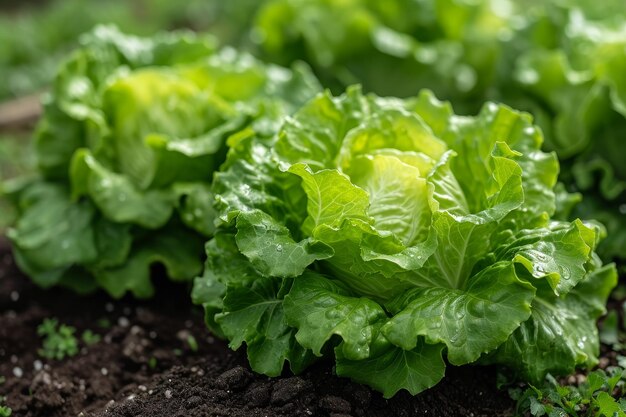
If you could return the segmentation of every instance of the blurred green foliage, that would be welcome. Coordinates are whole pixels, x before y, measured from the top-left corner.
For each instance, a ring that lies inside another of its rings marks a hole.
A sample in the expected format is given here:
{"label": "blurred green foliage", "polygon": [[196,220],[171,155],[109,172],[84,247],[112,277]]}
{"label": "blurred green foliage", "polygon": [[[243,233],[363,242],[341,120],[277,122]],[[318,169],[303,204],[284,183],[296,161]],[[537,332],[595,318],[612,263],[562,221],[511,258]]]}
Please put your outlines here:
{"label": "blurred green foliage", "polygon": [[3,0],[4,4],[0,4],[0,80],[0,100],[19,96],[40,90],[50,82],[61,60],[69,50],[76,46],[79,36],[100,23],[114,23],[126,33],[148,35],[163,29],[189,28],[195,30],[208,30],[219,35],[221,39],[234,42],[241,32],[240,28],[253,16],[248,10],[257,4],[251,0],[223,1],[190,0],[183,2],[175,0],[77,0],[19,1]]}

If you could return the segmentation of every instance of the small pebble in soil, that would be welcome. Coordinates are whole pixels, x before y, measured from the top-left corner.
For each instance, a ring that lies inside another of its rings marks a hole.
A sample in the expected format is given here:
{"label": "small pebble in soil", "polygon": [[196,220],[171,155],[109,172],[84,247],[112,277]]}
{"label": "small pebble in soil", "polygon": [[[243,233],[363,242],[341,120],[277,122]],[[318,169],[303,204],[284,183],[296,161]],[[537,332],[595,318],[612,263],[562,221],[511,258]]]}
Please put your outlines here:
{"label": "small pebble in soil", "polygon": [[351,412],[351,404],[346,400],[342,398],[332,395],[328,395],[319,400],[319,407],[330,412],[334,412],[347,414]]}
{"label": "small pebble in soil", "polygon": [[181,329],[183,330],[179,330],[176,334],[177,339],[178,339],[183,342],[186,342],[189,338],[191,335],[190,331],[185,329]]}
{"label": "small pebble in soil", "polygon": [[101,372],[103,376],[107,376],[108,374],[108,370],[105,368],[101,368]]}
{"label": "small pebble in soil", "polygon": [[122,316],[118,318],[118,325],[122,327],[127,327],[130,325],[130,321],[126,317]]}
{"label": "small pebble in soil", "polygon": [[14,367],[12,373],[13,371],[13,375],[17,378],[21,378],[23,375],[23,370],[19,367]]}
{"label": "small pebble in soil", "polygon": [[348,397],[353,399],[353,404],[357,407],[362,409],[366,409],[369,407],[371,399],[371,391],[364,387],[364,386],[353,383],[350,383],[345,386],[344,390],[344,396]]}
{"label": "small pebble in soil", "polygon": [[270,400],[270,396],[271,384],[256,384],[251,387],[247,391],[244,395],[244,399],[246,403],[253,407],[262,407],[268,404]]}
{"label": "small pebble in soil", "polygon": [[16,355],[11,355],[10,360],[10,362],[14,364],[18,362],[18,359]]}
{"label": "small pebble in soil", "polygon": [[309,390],[311,383],[299,377],[290,377],[278,381],[274,384],[274,388],[270,400],[272,404],[277,404],[279,405],[286,404],[303,392]]}
{"label": "small pebble in soil", "polygon": [[52,378],[51,376],[48,372],[44,371],[36,374],[33,379],[33,384],[37,384],[50,385],[52,384]]}
{"label": "small pebble in soil", "polygon": [[167,399],[173,398],[172,397],[172,391],[170,390],[166,390],[164,394]]}
{"label": "small pebble in soil", "polygon": [[203,401],[201,397],[197,396],[192,396],[186,400],[186,404],[185,405],[187,409],[192,409],[201,405]]}
{"label": "small pebble in soil", "polygon": [[601,369],[605,369],[609,366],[610,362],[609,359],[605,357],[602,357],[599,359],[598,366]]}
{"label": "small pebble in soil", "polygon": [[105,304],[105,311],[109,312],[109,313],[114,311],[114,306],[111,302]]}
{"label": "small pebble in soil", "polygon": [[221,374],[216,380],[216,384],[219,388],[236,390],[246,388],[244,387],[248,386],[253,377],[252,373],[240,365]]}
{"label": "small pebble in soil", "polygon": [[19,300],[20,296],[20,295],[17,291],[13,291],[10,293],[10,297],[11,301],[16,302]]}
{"label": "small pebble in soil", "polygon": [[35,360],[33,363],[33,369],[36,371],[38,371],[42,369],[43,367],[43,363],[39,360]]}

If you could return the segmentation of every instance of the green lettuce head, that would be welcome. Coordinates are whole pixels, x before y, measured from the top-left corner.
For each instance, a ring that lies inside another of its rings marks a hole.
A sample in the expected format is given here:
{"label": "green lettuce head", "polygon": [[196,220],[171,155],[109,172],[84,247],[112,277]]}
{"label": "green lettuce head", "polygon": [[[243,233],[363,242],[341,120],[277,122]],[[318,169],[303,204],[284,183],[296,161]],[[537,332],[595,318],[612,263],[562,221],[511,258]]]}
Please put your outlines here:
{"label": "green lettuce head", "polygon": [[613,266],[603,266],[593,252],[602,230],[579,220],[570,223],[553,220],[558,163],[555,155],[541,152],[542,136],[528,115],[488,102],[476,117],[455,116],[449,104],[437,101],[429,91],[405,100],[362,95],[359,88],[350,88],[344,96],[319,95],[286,120],[276,136],[262,137],[253,133],[230,138],[228,159],[215,178],[214,188],[221,225],[206,246],[208,258],[204,275],[195,281],[194,299],[205,306],[207,324],[216,334],[226,337],[234,350],[245,343],[252,369],[270,375],[280,374],[286,360],[294,372],[302,371],[315,357],[335,355],[337,373],[370,385],[390,397],[403,388],[414,394],[435,385],[445,374],[445,359],[454,366],[481,361],[506,365],[531,381],[540,381],[547,372],[566,373],[578,366],[596,363],[599,345],[594,321],[604,310],[604,303],[617,278]]}
{"label": "green lettuce head", "polygon": [[148,276],[152,263],[164,264],[170,277],[179,280],[191,279],[202,271],[202,243],[213,234],[215,214],[210,186],[214,172],[226,156],[226,137],[241,131],[250,131],[261,136],[273,135],[279,126],[279,121],[318,91],[318,84],[305,67],[297,66],[292,70],[260,63],[252,57],[227,48],[218,51],[213,38],[183,32],[158,34],[151,38],[140,38],[123,34],[113,27],[100,26],[82,38],[82,45],[61,68],[45,104],[45,111],[36,134],[36,150],[41,178],[29,184],[16,195],[20,216],[9,235],[13,242],[18,265],[42,286],[61,284],[85,291],[101,286],[116,298],[128,291],[139,297],[151,296],[153,289]]}

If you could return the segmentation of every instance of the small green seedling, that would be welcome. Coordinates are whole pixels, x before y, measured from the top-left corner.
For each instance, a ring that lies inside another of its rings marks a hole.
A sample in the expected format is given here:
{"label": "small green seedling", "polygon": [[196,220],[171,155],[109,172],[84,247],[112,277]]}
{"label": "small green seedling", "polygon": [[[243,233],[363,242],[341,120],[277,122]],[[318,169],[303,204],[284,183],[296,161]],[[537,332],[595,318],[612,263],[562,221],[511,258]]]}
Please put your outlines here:
{"label": "small green seedling", "polygon": [[82,334],[81,338],[85,345],[89,346],[93,345],[97,343],[101,340],[101,336],[95,333],[90,330],[85,330]]}
{"label": "small green seedling", "polygon": [[193,352],[197,352],[198,350],[198,343],[196,339],[193,335],[190,334],[187,338],[187,343],[189,347]]}
{"label": "small green seedling", "polygon": [[110,320],[106,318],[102,318],[97,321],[97,325],[101,328],[103,329],[107,329],[111,328],[112,325]]}
{"label": "small green seedling", "polygon": [[519,389],[510,390],[511,397],[517,401],[516,416],[555,417],[626,417],[626,370],[620,367],[615,367],[606,372],[601,369],[590,373],[585,381],[578,385],[562,385],[549,374],[543,387],[539,388],[532,386],[523,391]]}
{"label": "small green seedling", "polygon": [[12,409],[7,406],[5,406],[1,405],[2,403],[6,401],[6,398],[0,396],[0,413],[0,417],[10,417],[12,414]]}
{"label": "small green seedling", "polygon": [[78,352],[78,341],[74,335],[76,328],[58,323],[58,319],[45,319],[42,324],[38,326],[37,333],[44,338],[42,348],[38,352],[40,356],[50,359],[55,359],[60,360],[66,357],[75,356]]}

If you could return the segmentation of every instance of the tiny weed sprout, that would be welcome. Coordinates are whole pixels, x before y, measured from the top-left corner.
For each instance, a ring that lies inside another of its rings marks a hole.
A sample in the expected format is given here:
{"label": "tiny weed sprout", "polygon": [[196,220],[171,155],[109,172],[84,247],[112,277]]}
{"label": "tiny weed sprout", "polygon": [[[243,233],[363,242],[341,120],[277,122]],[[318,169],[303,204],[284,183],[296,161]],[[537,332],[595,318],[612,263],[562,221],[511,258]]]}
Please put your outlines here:
{"label": "tiny weed sprout", "polygon": [[67,357],[75,356],[79,351],[77,338],[75,336],[76,329],[70,326],[63,324],[59,324],[58,319],[44,319],[43,323],[37,327],[37,334],[43,337],[42,349],[39,350],[39,355],[46,358],[51,359],[61,360]]}
{"label": "tiny weed sprout", "polygon": [[90,330],[86,330],[82,333],[81,340],[86,344],[84,345],[90,346],[97,343],[101,340],[101,336],[95,333]]}
{"label": "tiny weed sprout", "polygon": [[100,318],[102,319],[98,319],[97,324],[101,329],[106,329],[104,330],[111,328],[112,325],[110,320],[106,318]]}
{"label": "tiny weed sprout", "polygon": [[198,343],[196,339],[193,335],[190,334],[187,338],[186,341],[191,351],[196,352],[198,351]]}

